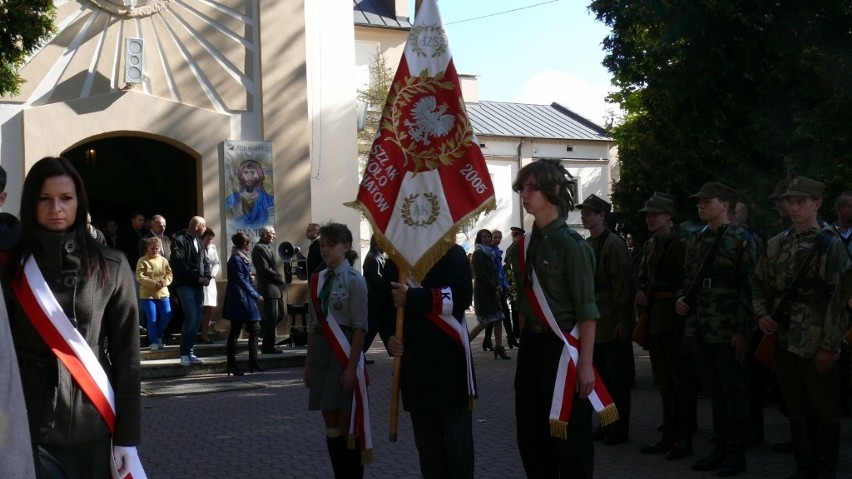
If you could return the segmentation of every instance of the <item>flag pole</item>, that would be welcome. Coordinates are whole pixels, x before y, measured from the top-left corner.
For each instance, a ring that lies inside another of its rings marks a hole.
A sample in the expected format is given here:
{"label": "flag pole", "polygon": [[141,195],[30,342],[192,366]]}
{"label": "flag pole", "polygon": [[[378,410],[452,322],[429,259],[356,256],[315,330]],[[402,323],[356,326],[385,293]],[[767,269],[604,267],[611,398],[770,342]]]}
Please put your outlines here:
{"label": "flag pole", "polygon": [[[397,442],[398,421],[399,409],[400,386],[401,366],[401,356],[394,356],[391,391],[391,399],[389,437],[389,442],[393,443]],[[395,334],[400,340],[404,340],[404,325],[405,307],[398,307],[396,313]],[[405,271],[399,271],[399,284],[407,284],[407,275]]]}

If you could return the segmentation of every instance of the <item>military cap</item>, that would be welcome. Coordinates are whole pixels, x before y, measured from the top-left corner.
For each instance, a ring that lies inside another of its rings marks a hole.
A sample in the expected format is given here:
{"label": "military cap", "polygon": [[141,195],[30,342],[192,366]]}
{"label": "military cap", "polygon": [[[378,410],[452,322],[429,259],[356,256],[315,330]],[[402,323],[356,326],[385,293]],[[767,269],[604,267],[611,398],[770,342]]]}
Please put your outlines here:
{"label": "military cap", "polygon": [[611,212],[611,204],[595,195],[591,194],[581,203],[576,206],[581,209],[586,208],[600,212],[604,212],[607,213]]}
{"label": "military cap", "polygon": [[513,226],[511,227],[510,228],[511,234],[512,236],[525,234],[525,230],[522,228]]}
{"label": "military cap", "polygon": [[782,195],[786,192],[788,184],[786,180],[780,180],[773,191],[768,197],[771,200],[776,200],[780,199]]}
{"label": "military cap", "polygon": [[822,199],[825,185],[821,182],[802,176],[796,176],[789,184],[785,193],[781,195],[782,198],[793,197],[812,197],[818,199]]}
{"label": "military cap", "polygon": [[638,211],[641,213],[666,213],[672,216],[676,215],[676,207],[674,198],[667,194],[658,192],[655,192],[645,203],[644,207]]}
{"label": "military cap", "polygon": [[704,184],[699,192],[689,197],[693,198],[704,199],[717,198],[724,201],[729,201],[733,206],[738,200],[738,192],[732,188],[720,182],[708,182]]}

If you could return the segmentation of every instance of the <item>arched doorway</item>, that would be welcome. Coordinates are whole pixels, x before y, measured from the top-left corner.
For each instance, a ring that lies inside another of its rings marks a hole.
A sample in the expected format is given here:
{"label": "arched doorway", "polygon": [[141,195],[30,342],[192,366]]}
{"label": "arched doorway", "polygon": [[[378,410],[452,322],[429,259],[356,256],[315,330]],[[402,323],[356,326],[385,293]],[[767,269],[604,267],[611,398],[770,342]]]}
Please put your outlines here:
{"label": "arched doorway", "polygon": [[196,159],[186,152],[167,143],[149,138],[130,136],[118,136],[89,141],[78,145],[63,153],[76,167],[84,180],[89,198],[94,224],[100,227],[108,220],[113,219],[118,223],[120,229],[128,228],[130,215],[136,210],[140,210],[149,218],[155,214],[162,214],[167,220],[167,232],[185,228],[190,218],[200,211],[198,203],[198,176]]}

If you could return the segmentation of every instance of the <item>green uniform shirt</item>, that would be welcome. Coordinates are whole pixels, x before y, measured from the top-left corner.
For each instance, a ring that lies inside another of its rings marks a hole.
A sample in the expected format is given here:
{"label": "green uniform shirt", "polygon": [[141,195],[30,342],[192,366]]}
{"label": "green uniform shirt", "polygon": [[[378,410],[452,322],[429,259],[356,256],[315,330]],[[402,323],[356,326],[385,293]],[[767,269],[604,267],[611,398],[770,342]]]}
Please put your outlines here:
{"label": "green uniform shirt", "polygon": [[[589,320],[595,320],[600,316],[595,302],[593,276],[595,269],[594,253],[581,236],[569,227],[562,218],[558,218],[544,228],[540,229],[534,227],[531,239],[532,243],[527,252],[526,261],[527,267],[534,269],[541,285],[548,305],[561,329],[572,329],[576,323]],[[524,290],[528,279],[520,267],[518,247],[507,252],[514,272],[516,287],[518,312],[526,319],[526,328],[540,323]]]}
{"label": "green uniform shirt", "polygon": [[[666,238],[661,240],[654,236],[645,242],[639,276],[639,290],[645,293],[652,292],[648,297],[651,302],[649,309],[649,334],[657,334],[676,333],[679,319],[674,308],[674,293],[681,286],[683,270],[684,240],[679,234],[673,231]],[[663,298],[657,297],[657,292],[668,297]]]}
{"label": "green uniform shirt", "polygon": [[809,358],[814,357],[819,348],[834,352],[839,351],[844,330],[846,297],[843,279],[848,266],[848,260],[843,243],[828,224],[817,227],[813,227],[799,233],[789,230],[775,236],[769,240],[765,256],[761,259],[756,272],[752,290],[755,318],[772,314],[782,294],[788,287],[814,247],[818,247],[823,240],[823,232],[829,232],[832,236],[824,251],[817,251],[811,259],[791,297],[787,311],[790,323],[780,325],[778,332],[780,346],[795,354]]}
{"label": "green uniform shirt", "polygon": [[[753,316],[750,279],[755,271],[757,250],[752,237],[743,228],[733,225],[727,225],[713,259],[695,290],[690,312],[686,319],[685,332],[687,336],[699,335],[704,343],[729,343],[736,333],[749,338],[755,326]],[[678,296],[684,295],[700,270],[702,262],[716,240],[718,232],[706,227],[693,233],[688,240],[685,253],[683,283]]]}
{"label": "green uniform shirt", "polygon": [[595,238],[587,238],[587,242],[592,248],[596,256],[596,267],[594,277],[595,300],[600,314],[596,328],[595,338],[597,343],[615,340],[615,327],[619,321],[626,321],[632,323],[635,319],[633,304],[635,285],[633,280],[631,259],[624,241],[615,234],[607,230]]}

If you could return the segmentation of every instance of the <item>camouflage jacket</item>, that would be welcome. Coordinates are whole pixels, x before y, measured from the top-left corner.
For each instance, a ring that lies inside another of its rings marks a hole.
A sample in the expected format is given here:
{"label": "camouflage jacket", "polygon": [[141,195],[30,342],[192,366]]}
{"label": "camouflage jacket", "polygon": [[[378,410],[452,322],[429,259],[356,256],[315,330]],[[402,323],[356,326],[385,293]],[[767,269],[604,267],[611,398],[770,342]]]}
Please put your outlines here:
{"label": "camouflage jacket", "polygon": [[[661,240],[654,236],[647,240],[643,249],[643,256],[640,268],[638,289],[646,294],[650,291],[649,334],[673,333],[677,331],[677,323],[679,319],[674,309],[674,300],[673,293],[680,287],[683,270],[684,241],[682,237],[673,231],[669,236]],[[658,294],[672,296],[667,298],[655,296]]]}
{"label": "camouflage jacket", "polygon": [[755,318],[771,315],[784,292],[793,280],[814,247],[819,247],[825,233],[830,235],[827,243],[815,253],[803,271],[797,287],[792,293],[788,307],[783,312],[783,317],[772,318],[781,321],[778,332],[780,346],[795,354],[805,357],[813,357],[820,348],[834,352],[839,351],[845,326],[845,287],[843,279],[849,263],[842,241],[828,224],[798,232],[788,230],[773,237],[768,241],[766,254],[760,261],[754,278],[752,290]]}
{"label": "camouflage jacket", "polygon": [[[689,336],[698,335],[704,343],[729,343],[735,334],[745,335],[747,339],[754,329],[750,279],[756,267],[757,248],[751,234],[739,226],[727,225],[712,261],[707,267],[702,279],[698,284],[691,302],[690,314],[685,319],[685,334]],[[684,296],[701,269],[701,263],[714,244],[718,233],[707,227],[692,233],[687,243],[685,255],[683,281],[677,297]]]}

